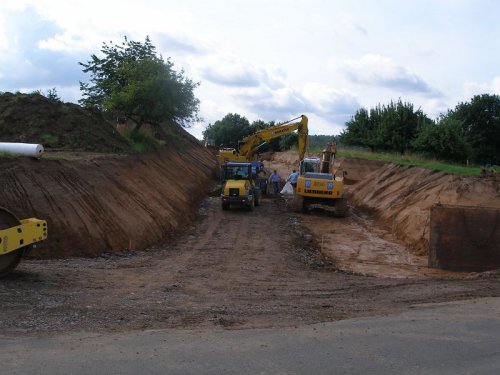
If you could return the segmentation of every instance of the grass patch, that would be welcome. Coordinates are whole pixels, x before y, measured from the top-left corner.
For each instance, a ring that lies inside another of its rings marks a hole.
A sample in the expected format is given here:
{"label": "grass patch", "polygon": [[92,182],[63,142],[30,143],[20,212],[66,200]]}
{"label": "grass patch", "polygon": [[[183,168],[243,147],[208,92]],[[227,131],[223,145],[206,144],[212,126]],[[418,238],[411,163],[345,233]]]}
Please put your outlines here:
{"label": "grass patch", "polygon": [[140,132],[132,130],[133,131],[128,131],[124,133],[125,138],[129,141],[133,149],[138,152],[142,152],[155,151],[159,149],[165,145],[165,141],[157,139],[150,135]]}
{"label": "grass patch", "polygon": [[13,158],[18,156],[16,155],[11,153],[5,152],[0,152],[0,158]]}
{"label": "grass patch", "polygon": [[56,145],[59,141],[59,137],[55,135],[48,133],[44,133],[40,135],[40,138],[44,144]]}
{"label": "grass patch", "polygon": [[495,166],[486,168],[479,166],[468,165],[468,166],[430,159],[425,158],[419,155],[409,154],[380,153],[361,150],[339,149],[337,156],[351,158],[358,158],[383,161],[400,165],[421,167],[422,168],[440,171],[451,174],[467,176],[477,176],[487,171],[496,173],[500,173],[500,167]]}

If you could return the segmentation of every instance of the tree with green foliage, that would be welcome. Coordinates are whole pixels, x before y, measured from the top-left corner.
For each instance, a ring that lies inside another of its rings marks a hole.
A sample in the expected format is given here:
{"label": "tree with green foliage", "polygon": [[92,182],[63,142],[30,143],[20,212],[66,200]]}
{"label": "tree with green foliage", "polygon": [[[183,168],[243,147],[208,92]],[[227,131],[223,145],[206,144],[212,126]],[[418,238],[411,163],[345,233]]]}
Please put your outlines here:
{"label": "tree with green foliage", "polygon": [[312,152],[320,152],[326,147],[328,143],[333,141],[338,142],[338,137],[336,137],[332,135],[309,135],[308,138],[308,149]]}
{"label": "tree with green foliage", "polygon": [[469,146],[470,158],[473,162],[483,164],[500,164],[500,95],[483,94],[474,96],[470,103],[461,103],[456,106],[455,110],[449,111],[445,118],[447,118],[459,121],[463,124],[466,140]]}
{"label": "tree with green foliage", "polygon": [[125,37],[121,45],[104,43],[101,50],[103,58],[93,54],[87,63],[79,63],[83,68],[83,72],[91,75],[90,82],[86,83],[80,82],[80,88],[83,93],[80,103],[85,106],[122,114],[134,122],[136,132],[143,125],[147,123],[156,128],[164,121],[173,121],[185,126],[198,119],[199,101],[194,94],[194,90],[199,84],[185,77],[183,69],[179,72],[174,69],[174,65],[169,59],[165,60],[156,54],[156,49],[147,36],[144,43],[129,40]]}
{"label": "tree with green foliage", "polygon": [[403,153],[411,150],[413,140],[421,127],[433,122],[420,110],[415,111],[411,103],[405,103],[400,100],[396,103],[392,102],[388,105],[379,105],[369,111],[363,108],[359,109],[351,120],[346,123],[346,128],[339,138],[343,144],[366,147],[373,150],[393,151]]}
{"label": "tree with green foliage", "polygon": [[59,103],[61,102],[61,100],[57,92],[57,90],[54,86],[54,88],[47,90],[46,94],[45,96],[50,100],[54,102]]}
{"label": "tree with green foliage", "polygon": [[464,128],[462,122],[448,117],[442,117],[436,124],[432,123],[426,123],[420,128],[416,137],[412,143],[412,149],[424,155],[448,161],[464,162],[468,159],[469,147],[466,141]]}
{"label": "tree with green foliage", "polygon": [[209,139],[216,145],[222,147],[238,148],[238,142],[242,140],[245,137],[253,133],[252,127],[251,127],[249,122],[246,118],[235,113],[229,113],[220,120],[218,120],[213,124],[209,124],[203,132],[204,139]]}
{"label": "tree with green foliage", "polygon": [[411,143],[415,138],[419,128],[432,121],[420,110],[415,111],[411,103],[404,103],[400,100],[396,103],[392,102],[386,106],[379,107],[376,117],[372,117],[375,124],[374,145],[377,148],[386,151],[394,151],[402,154],[411,150]]}
{"label": "tree with green foliage", "polygon": [[293,147],[297,147],[298,143],[298,134],[295,132],[287,134],[286,134],[280,137],[279,139],[279,143],[280,151],[284,151],[292,149]]}
{"label": "tree with green foliage", "polygon": [[374,120],[370,113],[365,108],[359,108],[351,120],[346,123],[346,129],[340,134],[340,139],[344,144],[369,148],[374,152],[375,144]]}

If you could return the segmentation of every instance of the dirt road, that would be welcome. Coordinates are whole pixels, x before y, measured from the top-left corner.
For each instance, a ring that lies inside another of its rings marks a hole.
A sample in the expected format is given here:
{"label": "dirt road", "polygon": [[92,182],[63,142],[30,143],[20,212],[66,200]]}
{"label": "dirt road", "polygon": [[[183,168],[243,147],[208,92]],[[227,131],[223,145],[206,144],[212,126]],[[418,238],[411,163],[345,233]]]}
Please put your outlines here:
{"label": "dirt road", "polygon": [[[267,198],[252,212],[241,210],[221,211],[218,198],[212,197],[206,199],[200,209],[197,222],[176,241],[144,252],[88,258],[52,260],[29,260],[22,262],[16,271],[0,283],[0,333],[47,334],[72,331],[117,331],[174,327],[191,328],[218,326],[234,328],[284,326],[337,320],[355,316],[377,315],[407,309],[413,304],[457,300],[485,296],[500,296],[500,285],[497,274],[486,277],[458,277],[414,275],[409,279],[363,276],[339,270],[341,263],[336,266],[321,254],[321,239],[304,226],[327,225],[338,230],[340,225],[355,227],[360,225],[355,215],[343,220],[326,217],[311,217],[286,212],[284,200]],[[377,233],[368,231],[365,240],[360,234],[353,245],[360,248],[378,238]]]}

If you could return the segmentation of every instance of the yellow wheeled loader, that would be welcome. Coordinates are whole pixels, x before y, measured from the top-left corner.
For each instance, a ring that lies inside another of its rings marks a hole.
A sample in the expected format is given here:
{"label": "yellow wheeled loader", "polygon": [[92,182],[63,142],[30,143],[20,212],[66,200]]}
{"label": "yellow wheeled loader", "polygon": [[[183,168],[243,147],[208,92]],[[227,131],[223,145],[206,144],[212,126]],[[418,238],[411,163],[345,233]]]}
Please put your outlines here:
{"label": "yellow wheeled loader", "polygon": [[47,224],[45,220],[41,220],[36,218],[31,218],[19,220],[17,217],[5,208],[0,207],[0,278],[4,277],[14,270],[19,263],[23,255],[30,249],[32,245],[46,239],[48,234]]}

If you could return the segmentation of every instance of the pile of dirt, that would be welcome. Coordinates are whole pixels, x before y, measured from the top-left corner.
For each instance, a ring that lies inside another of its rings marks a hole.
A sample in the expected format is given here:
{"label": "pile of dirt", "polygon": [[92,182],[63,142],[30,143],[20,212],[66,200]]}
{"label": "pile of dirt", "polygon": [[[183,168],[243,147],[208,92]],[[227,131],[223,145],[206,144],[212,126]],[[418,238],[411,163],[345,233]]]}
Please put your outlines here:
{"label": "pile of dirt", "polygon": [[[436,204],[489,207],[500,208],[500,175],[489,175],[474,177],[464,177],[426,169],[355,158],[339,158],[335,161],[338,172],[347,171],[348,184],[345,188],[348,192],[350,205],[374,215],[377,224],[387,229],[397,238],[404,242],[405,246],[415,254],[421,255],[426,254],[428,249],[430,208]],[[277,168],[283,177],[298,165],[298,158],[295,152],[275,153],[269,165],[270,168]]]}
{"label": "pile of dirt", "polygon": [[77,151],[110,152],[128,152],[132,151],[128,142],[116,130],[114,125],[109,122],[98,112],[92,112],[72,103],[64,103],[49,99],[39,94],[2,93],[0,97],[0,142],[15,142],[43,144],[46,149],[59,149]]}

